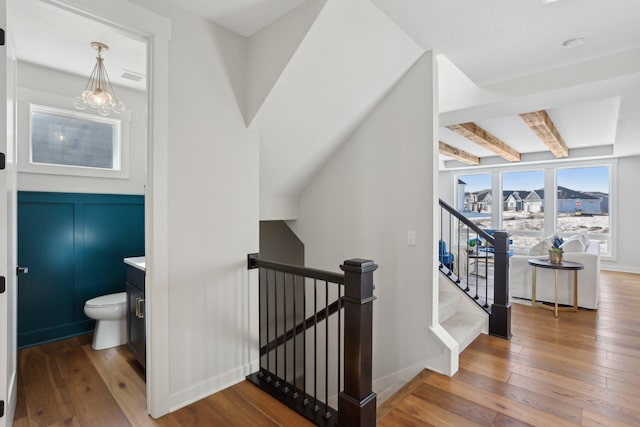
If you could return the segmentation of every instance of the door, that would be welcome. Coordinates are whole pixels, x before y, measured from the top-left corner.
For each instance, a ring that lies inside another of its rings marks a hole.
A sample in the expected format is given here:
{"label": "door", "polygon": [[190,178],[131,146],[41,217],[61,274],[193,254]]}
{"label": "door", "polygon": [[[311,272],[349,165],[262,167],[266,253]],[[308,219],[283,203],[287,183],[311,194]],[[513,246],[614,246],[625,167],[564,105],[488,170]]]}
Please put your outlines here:
{"label": "door", "polygon": [[0,128],[0,175],[0,427],[8,427],[12,425],[15,411],[17,390],[16,309],[17,305],[16,278],[17,267],[16,258],[16,184],[17,180],[16,165],[15,121],[15,78],[16,62],[11,49],[10,34],[6,33],[7,13],[6,0],[0,0],[0,27],[2,31],[0,35],[0,120],[2,124]]}

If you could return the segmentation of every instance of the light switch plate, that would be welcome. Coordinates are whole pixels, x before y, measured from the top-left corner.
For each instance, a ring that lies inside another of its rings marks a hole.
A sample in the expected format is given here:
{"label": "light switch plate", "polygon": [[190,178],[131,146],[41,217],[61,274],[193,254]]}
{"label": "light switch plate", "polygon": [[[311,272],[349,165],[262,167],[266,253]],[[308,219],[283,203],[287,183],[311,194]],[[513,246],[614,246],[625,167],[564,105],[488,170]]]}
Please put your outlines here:
{"label": "light switch plate", "polygon": [[416,232],[414,231],[408,231],[407,240],[407,244],[411,246],[415,246],[416,244]]}

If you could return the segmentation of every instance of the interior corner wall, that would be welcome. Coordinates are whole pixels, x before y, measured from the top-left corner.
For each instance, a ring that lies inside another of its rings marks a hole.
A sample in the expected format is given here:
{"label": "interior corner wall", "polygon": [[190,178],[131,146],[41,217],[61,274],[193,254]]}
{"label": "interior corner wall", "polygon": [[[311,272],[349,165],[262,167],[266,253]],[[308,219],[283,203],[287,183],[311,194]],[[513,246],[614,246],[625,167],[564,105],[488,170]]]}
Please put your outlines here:
{"label": "interior corner wall", "polygon": [[304,266],[304,245],[290,228],[284,221],[277,220],[275,221],[260,221],[260,257],[269,261],[294,265]]}
{"label": "interior corner wall", "polygon": [[640,229],[637,225],[637,215],[640,210],[640,200],[637,196],[638,172],[640,168],[640,156],[618,158],[615,200],[611,199],[613,214],[617,217],[613,225],[618,229],[613,232],[616,237],[616,262],[601,262],[602,268],[636,273],[640,273],[640,265],[637,254],[637,247],[640,240]]}
{"label": "interior corner wall", "polygon": [[[105,178],[34,173],[19,171],[18,178],[18,190],[24,191],[64,192],[143,195],[146,183],[147,123],[146,92],[118,86],[116,91],[126,101],[127,115],[131,116],[129,128],[129,150],[127,154],[129,163],[129,176],[125,178]],[[53,99],[68,99],[68,110],[74,110],[71,103],[73,99],[85,87],[88,76],[83,77],[25,62],[18,62],[18,87],[40,92],[45,97]],[[18,123],[18,145],[28,144],[28,123]],[[19,91],[18,103],[26,102],[19,97],[23,91]],[[45,105],[51,107],[64,107],[64,105]],[[23,152],[29,152],[27,147]]]}
{"label": "interior corner wall", "polygon": [[257,274],[247,271],[247,254],[258,252],[259,244],[258,136],[246,129],[241,110],[243,85],[237,81],[245,72],[246,39],[213,23],[195,15],[166,0],[133,0],[138,4],[171,19],[172,32],[169,47],[169,103],[167,180],[168,184],[168,302],[170,406],[174,410],[243,380],[245,375],[258,368],[251,363],[258,360],[257,299]]}
{"label": "interior corner wall", "polygon": [[[373,364],[374,390],[380,395],[386,393],[389,387],[397,389],[426,366],[430,351],[439,346],[429,332],[432,317],[434,264],[433,207],[438,194],[433,194],[437,171],[434,167],[434,130],[437,126],[437,113],[434,107],[434,58],[430,51],[422,56],[378,105],[301,193],[298,201],[299,217],[289,224],[305,245],[305,264],[310,267],[339,271],[339,265],[348,258],[365,258],[374,260],[380,267],[374,274],[375,290],[373,337]],[[416,233],[416,245],[408,245],[408,234],[411,230]]]}
{"label": "interior corner wall", "polygon": [[297,49],[311,27],[327,0],[316,0],[311,2],[304,2],[293,10],[266,27],[249,37],[247,51],[247,72],[246,77],[247,95],[246,110],[247,125],[251,122]]}

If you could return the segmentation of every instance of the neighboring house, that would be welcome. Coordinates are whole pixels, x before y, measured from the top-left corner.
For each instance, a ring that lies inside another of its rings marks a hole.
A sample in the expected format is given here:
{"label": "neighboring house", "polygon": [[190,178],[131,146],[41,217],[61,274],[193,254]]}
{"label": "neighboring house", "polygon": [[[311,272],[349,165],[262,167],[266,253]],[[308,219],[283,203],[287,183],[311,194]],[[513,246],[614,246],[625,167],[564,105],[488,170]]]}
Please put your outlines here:
{"label": "neighboring house", "polygon": [[542,189],[532,191],[524,198],[523,205],[523,210],[527,212],[534,213],[539,213],[544,211],[544,190]]}
{"label": "neighboring house", "polygon": [[524,191],[515,191],[507,190],[503,192],[503,211],[514,211],[518,212],[524,210],[524,200],[529,193],[530,192]]}
{"label": "neighboring house", "polygon": [[601,198],[591,195],[566,188],[567,187],[558,186],[557,193],[557,212],[573,214],[579,212],[583,214],[601,214]]}
{"label": "neighboring house", "polygon": [[[557,192],[557,212],[574,214],[578,212],[584,214],[604,214],[608,213],[608,194],[597,192],[581,192],[559,186]],[[517,212],[521,211],[533,213],[540,213],[544,211],[544,189],[529,191],[503,191],[503,210],[506,212]],[[492,198],[490,190],[482,190],[475,193],[465,193],[464,203],[465,211],[484,212],[491,213],[491,208]]]}
{"label": "neighboring house", "polygon": [[595,197],[599,198],[600,200],[600,204],[601,214],[608,214],[609,212],[609,194],[601,192],[585,192],[585,194]]}
{"label": "neighboring house", "polygon": [[476,195],[476,202],[473,211],[479,212],[492,213],[492,197],[491,190],[487,190],[483,190],[479,191]]}

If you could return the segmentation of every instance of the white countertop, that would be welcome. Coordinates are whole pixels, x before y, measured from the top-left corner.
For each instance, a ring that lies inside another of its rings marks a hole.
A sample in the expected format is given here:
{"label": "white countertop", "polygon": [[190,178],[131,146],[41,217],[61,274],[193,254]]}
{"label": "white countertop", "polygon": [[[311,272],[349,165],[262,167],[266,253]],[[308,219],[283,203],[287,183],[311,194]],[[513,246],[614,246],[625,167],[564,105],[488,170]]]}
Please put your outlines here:
{"label": "white countertop", "polygon": [[141,256],[139,257],[134,257],[124,258],[124,263],[137,268],[143,271],[146,271],[146,265],[145,256]]}

